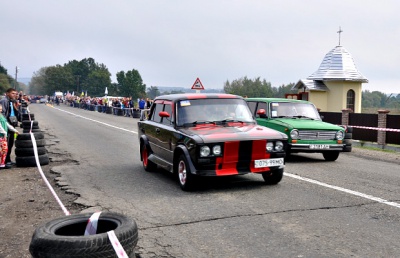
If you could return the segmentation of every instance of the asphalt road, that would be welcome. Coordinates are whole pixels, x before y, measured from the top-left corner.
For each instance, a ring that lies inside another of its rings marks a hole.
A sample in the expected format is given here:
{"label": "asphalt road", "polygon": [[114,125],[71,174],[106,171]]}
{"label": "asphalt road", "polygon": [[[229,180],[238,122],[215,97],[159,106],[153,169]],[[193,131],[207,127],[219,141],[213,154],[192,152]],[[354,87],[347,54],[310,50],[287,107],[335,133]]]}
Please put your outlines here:
{"label": "asphalt road", "polygon": [[139,239],[137,253],[142,257],[348,257],[400,257],[400,182],[399,165],[355,156],[350,153],[342,154],[336,162],[325,162],[320,154],[296,155],[287,160],[285,174],[281,183],[275,186],[264,186],[261,175],[249,175],[234,177],[206,179],[201,190],[190,193],[181,191],[176,179],[165,171],[150,173],[144,171],[140,162],[137,131],[137,119],[121,117],[73,108],[62,104],[53,108],[42,104],[31,104],[30,108],[41,128],[55,135],[60,140],[59,148],[69,153],[76,163],[58,167],[65,188],[80,195],[78,202],[90,207],[87,211],[108,210],[124,213],[135,219],[139,227]]}

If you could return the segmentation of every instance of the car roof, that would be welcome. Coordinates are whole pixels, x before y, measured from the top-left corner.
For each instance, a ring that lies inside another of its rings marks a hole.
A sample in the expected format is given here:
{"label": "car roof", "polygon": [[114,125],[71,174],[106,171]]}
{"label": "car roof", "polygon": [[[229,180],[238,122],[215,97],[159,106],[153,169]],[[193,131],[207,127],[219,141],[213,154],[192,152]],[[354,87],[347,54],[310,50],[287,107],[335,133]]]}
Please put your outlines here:
{"label": "car roof", "polygon": [[219,93],[187,93],[185,94],[176,94],[162,95],[155,98],[155,100],[163,99],[164,100],[169,100],[173,101],[180,100],[200,99],[207,99],[205,98],[214,99],[218,98],[223,99],[229,98],[232,99],[244,99],[240,96],[235,95],[231,94]]}
{"label": "car roof", "polygon": [[303,100],[299,100],[283,98],[246,98],[247,101],[253,101],[270,102],[283,102],[300,103],[311,103],[311,102]]}

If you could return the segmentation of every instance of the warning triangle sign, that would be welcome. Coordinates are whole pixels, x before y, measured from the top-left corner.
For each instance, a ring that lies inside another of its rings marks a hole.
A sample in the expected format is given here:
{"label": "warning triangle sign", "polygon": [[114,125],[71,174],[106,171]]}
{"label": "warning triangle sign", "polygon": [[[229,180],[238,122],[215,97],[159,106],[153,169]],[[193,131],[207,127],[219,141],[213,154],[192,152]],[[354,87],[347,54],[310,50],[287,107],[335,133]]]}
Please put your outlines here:
{"label": "warning triangle sign", "polygon": [[200,90],[204,90],[204,88],[199,78],[197,78],[193,85],[191,89]]}

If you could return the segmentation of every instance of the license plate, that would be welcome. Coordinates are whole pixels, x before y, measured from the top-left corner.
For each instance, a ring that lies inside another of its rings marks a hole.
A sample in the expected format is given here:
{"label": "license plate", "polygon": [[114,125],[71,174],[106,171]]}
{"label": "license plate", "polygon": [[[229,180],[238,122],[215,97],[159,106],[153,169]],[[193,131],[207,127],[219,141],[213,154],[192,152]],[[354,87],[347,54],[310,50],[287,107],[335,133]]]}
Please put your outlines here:
{"label": "license plate", "polygon": [[310,147],[310,149],[329,149],[329,145],[323,145],[315,144],[311,144]]}
{"label": "license plate", "polygon": [[274,159],[269,159],[255,160],[254,167],[257,168],[267,167],[280,166],[284,164],[284,159],[282,158],[278,158]]}

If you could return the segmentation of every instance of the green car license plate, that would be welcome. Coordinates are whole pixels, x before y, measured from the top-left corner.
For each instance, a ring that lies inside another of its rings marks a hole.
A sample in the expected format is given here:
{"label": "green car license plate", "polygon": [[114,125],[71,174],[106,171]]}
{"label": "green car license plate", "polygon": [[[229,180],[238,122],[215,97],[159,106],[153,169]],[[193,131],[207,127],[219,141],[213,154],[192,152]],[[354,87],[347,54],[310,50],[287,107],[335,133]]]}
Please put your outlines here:
{"label": "green car license plate", "polygon": [[329,145],[319,144],[311,144],[310,147],[310,149],[321,149],[321,150],[325,149],[329,149]]}

